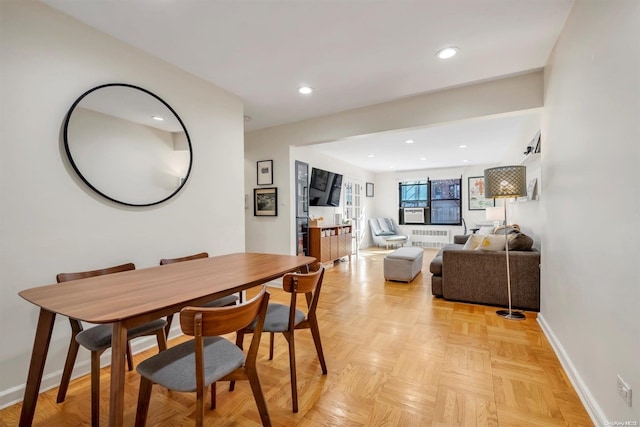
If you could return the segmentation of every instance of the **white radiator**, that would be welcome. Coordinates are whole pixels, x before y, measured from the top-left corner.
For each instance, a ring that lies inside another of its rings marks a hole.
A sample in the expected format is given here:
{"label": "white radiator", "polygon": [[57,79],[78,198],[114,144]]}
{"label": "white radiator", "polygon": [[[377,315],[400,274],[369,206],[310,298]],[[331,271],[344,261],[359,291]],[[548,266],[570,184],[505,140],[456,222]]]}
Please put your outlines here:
{"label": "white radiator", "polygon": [[450,243],[450,236],[451,234],[449,229],[430,229],[416,228],[414,229],[410,229],[410,242],[412,246],[427,248],[440,248]]}

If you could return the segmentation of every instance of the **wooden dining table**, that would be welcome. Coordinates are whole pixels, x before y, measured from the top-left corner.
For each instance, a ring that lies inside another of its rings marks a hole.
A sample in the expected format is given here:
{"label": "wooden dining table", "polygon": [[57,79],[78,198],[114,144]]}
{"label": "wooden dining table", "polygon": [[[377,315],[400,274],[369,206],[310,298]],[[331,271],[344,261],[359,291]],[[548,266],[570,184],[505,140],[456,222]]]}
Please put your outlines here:
{"label": "wooden dining table", "polygon": [[234,253],[180,263],[123,272],[23,290],[18,294],[28,301],[40,307],[39,315],[19,425],[31,427],[56,314],[60,314],[72,318],[96,324],[112,324],[111,380],[109,414],[109,425],[115,427],[123,426],[125,363],[125,351],[127,340],[127,330],[137,325],[178,312],[185,306],[198,306],[219,297],[242,291],[266,283],[289,272],[298,270],[316,261],[313,257],[255,253]]}

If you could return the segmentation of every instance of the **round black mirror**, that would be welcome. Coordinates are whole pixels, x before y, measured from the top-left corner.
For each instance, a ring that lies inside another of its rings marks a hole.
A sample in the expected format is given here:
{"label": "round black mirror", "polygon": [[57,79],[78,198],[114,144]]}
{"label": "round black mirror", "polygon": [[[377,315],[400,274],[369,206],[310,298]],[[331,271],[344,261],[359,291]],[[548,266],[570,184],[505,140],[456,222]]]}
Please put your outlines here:
{"label": "round black mirror", "polygon": [[148,90],[128,84],[114,83],[98,86],[87,91],[74,102],[66,117],[64,125],[64,147],[71,165],[81,179],[93,190],[109,200],[128,206],[150,206],[164,202],[179,192],[189,178],[192,162],[192,148],[188,132],[179,116],[165,101]]}

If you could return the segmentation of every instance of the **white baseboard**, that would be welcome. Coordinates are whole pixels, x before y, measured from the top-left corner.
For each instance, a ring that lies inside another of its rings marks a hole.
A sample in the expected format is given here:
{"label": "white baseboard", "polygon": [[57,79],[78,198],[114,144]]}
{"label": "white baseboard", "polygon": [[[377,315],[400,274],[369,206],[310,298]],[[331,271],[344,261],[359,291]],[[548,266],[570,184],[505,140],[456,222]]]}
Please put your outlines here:
{"label": "white baseboard", "polygon": [[[0,410],[22,401],[24,396],[25,388],[26,383],[9,389],[0,391]],[[59,386],[62,374],[64,364],[64,360],[62,360],[60,369],[43,376],[40,389],[40,393]],[[132,353],[136,354],[143,351],[158,346],[155,337],[151,337],[138,338],[132,341]],[[74,367],[71,380],[90,374],[90,360],[77,361]],[[108,349],[101,357],[101,367],[110,366],[111,353]],[[169,336],[171,338],[181,335],[180,326],[174,324],[171,329]],[[79,353],[88,351],[80,347]],[[66,356],[66,349],[64,355]]]}
{"label": "white baseboard", "polygon": [[598,404],[596,400],[582,379],[565,350],[540,312],[536,318],[543,332],[549,341],[557,356],[563,368],[567,374],[578,395],[589,415],[592,421],[596,427],[604,427],[607,419],[604,413]]}

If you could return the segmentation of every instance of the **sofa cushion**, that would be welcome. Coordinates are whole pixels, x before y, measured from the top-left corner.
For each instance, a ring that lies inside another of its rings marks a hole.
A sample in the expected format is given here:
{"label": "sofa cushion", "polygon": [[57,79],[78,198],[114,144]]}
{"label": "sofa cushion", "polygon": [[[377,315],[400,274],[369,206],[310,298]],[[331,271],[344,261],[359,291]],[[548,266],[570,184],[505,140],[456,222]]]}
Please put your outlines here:
{"label": "sofa cushion", "polygon": [[483,238],[480,244],[476,249],[477,250],[496,251],[500,251],[505,249],[505,237],[497,235],[489,235],[487,236],[481,236]]}
{"label": "sofa cushion", "polygon": [[444,251],[451,250],[460,250],[463,248],[463,244],[450,243],[442,247],[436,255],[436,257],[441,257]]}
{"label": "sofa cushion", "polygon": [[467,234],[463,235],[454,235],[454,240],[453,242],[457,244],[462,244],[464,245],[467,241],[470,235],[471,234]]}
{"label": "sofa cushion", "polygon": [[516,233],[509,236],[509,250],[520,251],[531,251],[533,244],[533,239],[523,233]]}
{"label": "sofa cushion", "polygon": [[462,249],[465,250],[474,250],[478,248],[483,242],[483,241],[486,236],[477,234],[471,234],[464,245]]}

